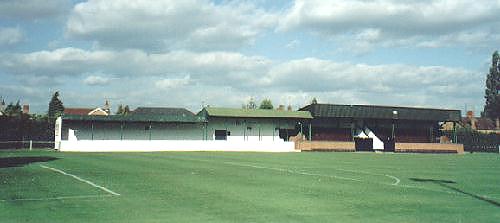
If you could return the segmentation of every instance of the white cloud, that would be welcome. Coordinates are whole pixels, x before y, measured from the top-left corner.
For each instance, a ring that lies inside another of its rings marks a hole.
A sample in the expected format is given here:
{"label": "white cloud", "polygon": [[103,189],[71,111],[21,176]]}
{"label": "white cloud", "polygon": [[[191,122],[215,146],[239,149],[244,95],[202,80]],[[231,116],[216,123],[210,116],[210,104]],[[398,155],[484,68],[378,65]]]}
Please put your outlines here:
{"label": "white cloud", "polygon": [[207,0],[185,0],[181,1],[171,0],[158,1],[154,0],[141,1],[115,0],[91,0],[87,2],[78,3],[73,9],[66,27],[69,38],[97,41],[101,47],[109,47],[118,49],[133,48],[138,48],[156,52],[176,49],[207,50],[234,49],[251,43],[263,31],[274,26],[277,20],[277,16],[257,8],[251,4],[238,1],[215,4]]}
{"label": "white cloud", "polygon": [[164,89],[170,89],[179,88],[187,85],[191,83],[191,79],[189,75],[186,76],[182,78],[170,78],[162,79],[158,81],[155,83],[156,87]]}
{"label": "white cloud", "polygon": [[291,41],[287,44],[285,46],[286,48],[291,49],[295,49],[300,46],[301,42],[300,40],[293,40]]}
{"label": "white cloud", "polygon": [[54,18],[64,14],[69,10],[70,3],[69,0],[8,0],[0,1],[0,18],[9,19],[34,20],[52,18]]}
{"label": "white cloud", "polygon": [[[113,91],[106,94],[118,95],[125,99],[145,106],[144,98],[148,98],[148,103],[168,103],[173,106],[199,106],[202,100],[211,105],[239,107],[249,95],[258,98],[269,97],[277,104],[303,105],[313,97],[317,97],[326,102],[355,104],[360,103],[395,105],[418,105],[436,107],[460,108],[464,102],[477,101],[482,98],[484,81],[483,74],[464,69],[440,66],[419,66],[400,64],[371,65],[358,63],[339,63],[334,61],[315,58],[307,58],[281,62],[273,61],[264,57],[248,56],[239,53],[221,52],[200,53],[185,51],[176,51],[158,54],[149,54],[137,50],[109,51],[97,50],[93,51],[74,48],[64,48],[51,51],[43,51],[24,54],[5,54],[0,57],[0,72],[26,79],[39,76],[56,77],[61,78],[61,83],[73,83],[66,91],[77,92],[79,88],[74,82],[81,77],[85,77],[83,84],[108,84]],[[110,81],[106,76],[96,74],[113,74],[115,78],[120,78],[119,82]],[[176,89],[168,93],[172,96],[168,101],[164,100],[164,90]]]}
{"label": "white cloud", "polygon": [[111,79],[107,77],[98,76],[94,75],[93,75],[86,77],[83,81],[84,84],[92,86],[101,85],[106,85],[110,83]]}
{"label": "white cloud", "polygon": [[[314,0],[296,0],[291,8],[284,14],[279,23],[278,30],[282,31],[297,30],[306,30],[334,40],[349,44],[346,48],[359,47],[361,51],[369,49],[374,46],[396,46],[403,43],[409,46],[428,46],[441,47],[453,44],[457,45],[461,44],[474,45],[478,43],[498,43],[500,33],[497,28],[500,24],[500,1],[494,0],[487,0],[479,2],[471,0],[435,0],[413,1],[385,0],[342,0],[336,1]],[[451,42],[433,41],[436,37],[445,39]],[[476,33],[493,32],[489,35],[476,35]]]}
{"label": "white cloud", "polygon": [[9,27],[5,28],[0,27],[0,46],[5,45],[12,45],[20,42],[23,38],[23,34],[20,28],[19,27],[13,28]]}

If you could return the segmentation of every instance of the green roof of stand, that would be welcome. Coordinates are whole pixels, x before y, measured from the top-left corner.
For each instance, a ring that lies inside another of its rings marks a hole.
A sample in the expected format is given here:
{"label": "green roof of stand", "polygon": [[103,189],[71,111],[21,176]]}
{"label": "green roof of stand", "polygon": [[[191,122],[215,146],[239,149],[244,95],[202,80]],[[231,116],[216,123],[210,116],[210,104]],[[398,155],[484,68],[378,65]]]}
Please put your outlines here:
{"label": "green roof of stand", "polygon": [[349,105],[327,104],[312,104],[299,109],[303,111],[309,111],[314,117],[333,118],[344,118],[379,119],[390,119],[411,120],[434,121],[459,121],[461,116],[460,111],[456,110],[437,109],[429,108],[402,107],[392,106],[359,105]]}
{"label": "green roof of stand", "polygon": [[229,117],[240,118],[238,117],[245,118],[279,118],[302,119],[312,119],[310,112],[306,111],[283,111],[268,109],[246,109],[224,108],[208,107],[203,109],[200,113],[204,113],[208,116],[215,117]]}

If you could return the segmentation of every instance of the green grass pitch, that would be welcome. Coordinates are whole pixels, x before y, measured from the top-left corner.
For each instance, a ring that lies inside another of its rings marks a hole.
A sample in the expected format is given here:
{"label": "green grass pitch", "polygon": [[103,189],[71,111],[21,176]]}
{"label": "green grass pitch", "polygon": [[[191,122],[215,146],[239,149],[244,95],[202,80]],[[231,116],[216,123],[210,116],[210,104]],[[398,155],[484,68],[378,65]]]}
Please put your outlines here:
{"label": "green grass pitch", "polygon": [[416,154],[336,153],[250,153],[224,152],[169,152],[147,153],[68,153],[49,151],[0,151],[0,222],[264,222],[498,222],[500,218],[500,156],[496,154],[470,154],[460,155]]}

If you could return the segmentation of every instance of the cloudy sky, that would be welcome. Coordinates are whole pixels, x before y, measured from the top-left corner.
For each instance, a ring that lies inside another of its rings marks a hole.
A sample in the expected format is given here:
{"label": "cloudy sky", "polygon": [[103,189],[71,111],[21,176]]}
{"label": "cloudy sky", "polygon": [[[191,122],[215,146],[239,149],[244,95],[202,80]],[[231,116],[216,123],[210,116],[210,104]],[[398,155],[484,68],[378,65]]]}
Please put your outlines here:
{"label": "cloudy sky", "polygon": [[101,106],[107,98],[114,107],[120,103],[132,106],[165,106],[184,107],[197,112],[202,105],[239,107],[251,97],[258,101],[269,97],[274,104],[291,105],[295,108],[305,105],[315,96],[320,103],[369,104],[435,107],[444,108],[481,110],[484,103],[484,83],[492,52],[500,47],[500,0],[494,0],[331,0],[216,1],[204,0],[99,0],[80,1],[58,0],[0,0],[0,95],[8,102],[20,99],[24,104],[30,104],[33,112],[46,112],[48,101],[54,91],[59,91],[65,107],[90,107]]}

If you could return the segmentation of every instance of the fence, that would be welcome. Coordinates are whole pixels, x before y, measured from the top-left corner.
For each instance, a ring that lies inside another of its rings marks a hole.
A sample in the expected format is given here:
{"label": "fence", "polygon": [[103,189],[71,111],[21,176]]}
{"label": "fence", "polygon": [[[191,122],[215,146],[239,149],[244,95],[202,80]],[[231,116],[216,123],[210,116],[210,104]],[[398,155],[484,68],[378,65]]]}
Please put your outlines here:
{"label": "fence", "polygon": [[0,141],[0,149],[30,149],[28,150],[35,149],[44,149],[48,148],[53,149],[54,147],[54,141],[36,141],[31,140],[27,141]]}
{"label": "fence", "polygon": [[54,148],[54,125],[48,118],[44,117],[31,116],[27,115],[20,116],[0,116],[0,149],[23,149],[30,148],[30,143],[32,148]]}

